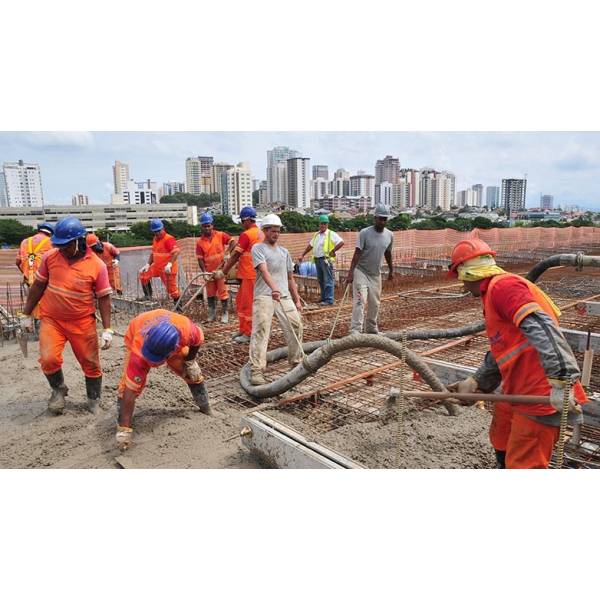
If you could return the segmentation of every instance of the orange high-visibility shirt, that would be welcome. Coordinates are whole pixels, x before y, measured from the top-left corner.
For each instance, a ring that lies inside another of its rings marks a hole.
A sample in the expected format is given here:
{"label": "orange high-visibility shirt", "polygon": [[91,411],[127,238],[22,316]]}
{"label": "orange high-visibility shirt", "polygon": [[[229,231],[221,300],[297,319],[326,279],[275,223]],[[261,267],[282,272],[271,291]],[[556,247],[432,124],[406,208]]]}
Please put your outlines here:
{"label": "orange high-visibility shirt", "polygon": [[221,264],[224,259],[225,249],[232,237],[225,232],[213,230],[210,237],[201,235],[196,242],[196,253],[197,257],[203,260],[205,265],[206,271],[211,272],[215,271]]}
{"label": "orange high-visibility shirt", "polygon": [[114,275],[113,259],[118,258],[120,254],[117,248],[112,244],[108,242],[102,242],[103,248],[102,253],[96,253],[96,256],[98,256],[106,266],[108,271],[109,279],[112,279]]}
{"label": "orange high-visibility shirt", "polygon": [[19,253],[19,257],[21,261],[21,269],[30,286],[33,283],[35,274],[41,264],[42,256],[52,248],[50,237],[44,233],[40,232],[23,240],[20,245]]}
{"label": "orange high-visibility shirt", "polygon": [[47,316],[59,320],[68,320],[81,318],[93,314],[95,310],[95,299],[113,293],[109,282],[107,268],[91,249],[87,248],[85,255],[74,260],[69,260],[62,255],[57,247],[43,255],[41,264],[35,275],[35,279],[48,284],[39,303],[41,317]]}
{"label": "orange high-visibility shirt", "polygon": [[[161,272],[170,260],[171,254],[177,246],[175,238],[166,232],[159,240],[154,236],[152,244],[153,265]],[[178,267],[178,261],[176,260],[172,262],[172,268],[171,273],[176,275]]]}
{"label": "orange high-visibility shirt", "polygon": [[252,257],[252,248],[255,244],[260,242],[264,239],[264,235],[260,229],[254,224],[240,235],[236,249],[241,254],[238,265],[237,272],[237,278],[242,279],[250,279],[254,280],[256,277],[256,272],[253,266]]}

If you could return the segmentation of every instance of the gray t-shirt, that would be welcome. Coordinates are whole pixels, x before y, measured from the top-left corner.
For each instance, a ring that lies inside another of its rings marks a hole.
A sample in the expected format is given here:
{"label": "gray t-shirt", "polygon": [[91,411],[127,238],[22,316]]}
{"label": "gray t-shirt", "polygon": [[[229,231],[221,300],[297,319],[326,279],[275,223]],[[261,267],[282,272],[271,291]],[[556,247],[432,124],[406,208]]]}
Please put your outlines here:
{"label": "gray t-shirt", "polygon": [[391,231],[386,228],[381,232],[377,232],[373,225],[361,230],[355,246],[363,251],[356,266],[366,275],[375,276],[379,276],[383,256],[386,250],[391,250],[393,243],[393,235]]}
{"label": "gray t-shirt", "polygon": [[[272,246],[263,242],[253,245],[252,252],[253,265],[255,269],[261,264],[265,263],[268,271],[282,297],[289,297],[288,278],[288,273],[293,272],[293,262],[290,254],[288,250],[278,245]],[[254,296],[271,296],[272,291],[264,280],[259,270],[257,270],[254,291]]]}

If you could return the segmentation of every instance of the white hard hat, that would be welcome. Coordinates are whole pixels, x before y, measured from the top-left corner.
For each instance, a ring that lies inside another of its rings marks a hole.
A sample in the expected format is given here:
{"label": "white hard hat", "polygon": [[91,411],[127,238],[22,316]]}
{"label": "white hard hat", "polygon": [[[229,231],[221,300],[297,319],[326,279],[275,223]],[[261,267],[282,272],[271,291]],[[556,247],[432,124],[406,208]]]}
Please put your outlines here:
{"label": "white hard hat", "polygon": [[273,214],[269,214],[262,220],[261,224],[261,228],[263,228],[273,226],[277,226],[281,227],[282,223],[280,219],[277,215]]}
{"label": "white hard hat", "polygon": [[390,216],[390,211],[388,207],[384,205],[380,204],[379,204],[375,206],[374,216],[378,217],[389,218]]}

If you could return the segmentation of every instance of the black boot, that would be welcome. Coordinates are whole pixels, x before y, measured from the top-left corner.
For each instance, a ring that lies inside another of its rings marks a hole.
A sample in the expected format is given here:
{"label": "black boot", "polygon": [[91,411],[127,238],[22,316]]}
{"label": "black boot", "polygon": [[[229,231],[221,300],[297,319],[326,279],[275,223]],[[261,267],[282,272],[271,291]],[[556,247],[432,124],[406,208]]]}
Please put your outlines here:
{"label": "black boot", "polygon": [[194,402],[196,403],[202,413],[209,415],[213,414],[212,413],[209,403],[208,392],[206,386],[204,382],[196,384],[188,384],[193,397]]}
{"label": "black boot", "polygon": [[142,284],[142,288],[144,295],[144,300],[151,300],[153,295],[152,287],[151,282],[149,282],[145,284]]}
{"label": "black boot", "polygon": [[175,312],[179,313],[183,313],[183,311],[180,301],[179,303],[179,298],[175,298],[177,299],[173,299],[174,304],[174,308]]}
{"label": "black boot", "polygon": [[99,407],[100,399],[101,395],[102,381],[102,376],[96,378],[91,378],[87,377],[85,378],[87,397],[87,407],[89,411],[93,414],[97,414]]}
{"label": "black boot", "polygon": [[216,318],[216,306],[217,298],[215,297],[208,297],[207,301],[208,305],[208,322],[214,322]]}
{"label": "black boot", "polygon": [[47,379],[52,389],[52,392],[48,402],[48,408],[51,413],[58,415],[63,413],[65,406],[65,398],[68,394],[68,389],[64,382],[64,378],[62,370],[60,370],[52,374],[46,376]]}
{"label": "black boot", "polygon": [[505,463],[506,451],[495,450],[496,460],[496,468],[499,469],[504,469],[506,468]]}
{"label": "black boot", "polygon": [[228,323],[228,299],[226,299],[221,301],[222,311],[221,319],[221,323],[226,324]]}

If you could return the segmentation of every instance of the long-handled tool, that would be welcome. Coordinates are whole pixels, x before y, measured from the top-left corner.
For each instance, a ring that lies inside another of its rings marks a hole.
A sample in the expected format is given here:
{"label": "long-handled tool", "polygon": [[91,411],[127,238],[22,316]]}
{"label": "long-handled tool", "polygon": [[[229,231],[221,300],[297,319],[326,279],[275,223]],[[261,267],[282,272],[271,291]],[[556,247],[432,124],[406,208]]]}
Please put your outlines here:
{"label": "long-handled tool", "polygon": [[526,395],[492,394],[480,393],[462,393],[446,391],[447,392],[404,391],[405,395],[409,397],[436,400],[442,400],[453,399],[461,401],[481,401],[504,402],[523,404],[550,404],[550,396]]}

